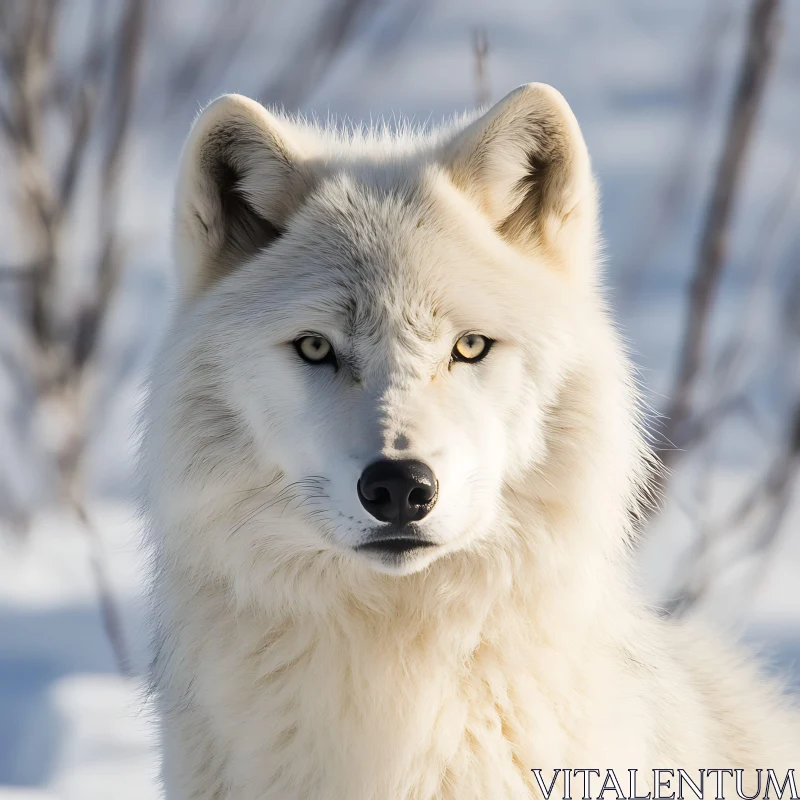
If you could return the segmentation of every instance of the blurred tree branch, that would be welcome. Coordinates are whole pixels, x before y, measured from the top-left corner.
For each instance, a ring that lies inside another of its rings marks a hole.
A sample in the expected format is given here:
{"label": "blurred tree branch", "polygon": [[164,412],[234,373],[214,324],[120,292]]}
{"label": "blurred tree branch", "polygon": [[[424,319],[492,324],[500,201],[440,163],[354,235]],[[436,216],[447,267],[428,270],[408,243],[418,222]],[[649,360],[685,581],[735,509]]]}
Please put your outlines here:
{"label": "blurred tree branch", "polygon": [[476,108],[488,107],[491,99],[491,91],[489,82],[488,67],[489,39],[485,28],[476,28],[473,32],[473,55],[475,67]]}
{"label": "blurred tree branch", "polygon": [[627,259],[618,282],[619,306],[625,308],[637,301],[647,264],[678,224],[692,190],[703,153],[702,144],[713,106],[713,96],[719,82],[720,56],[725,35],[733,16],[731,7],[727,0],[712,0],[697,47],[696,61],[686,81],[688,112],[673,153],[664,184],[657,196],[654,209],[640,232],[634,234],[630,255]]}
{"label": "blurred tree branch", "polygon": [[[119,260],[116,246],[118,187],[136,83],[135,76],[140,56],[146,0],[126,0],[109,47],[103,46],[101,4],[95,3],[94,25],[87,49],[77,68],[69,72],[57,62],[59,23],[65,4],[56,0],[31,0],[4,4],[0,19],[0,62],[3,68],[6,103],[0,106],[5,143],[17,167],[18,238],[24,255],[22,265],[4,269],[4,277],[19,277],[20,322],[26,345],[22,360],[31,372],[33,397],[28,399],[35,413],[50,416],[51,445],[60,499],[79,519],[92,547],[99,604],[120,671],[129,674],[130,660],[121,630],[120,614],[109,583],[101,571],[102,553],[85,509],[81,466],[88,439],[86,386],[96,365],[99,336],[119,279]],[[89,294],[69,309],[60,298],[69,275],[64,230],[74,213],[92,134],[104,127],[109,131],[102,158],[98,229],[100,252]],[[67,119],[67,140],[61,161],[53,164],[47,124],[63,110]]]}
{"label": "blurred tree branch", "polygon": [[[768,352],[776,365],[775,376],[782,379],[783,386],[773,385],[777,435],[763,431],[767,454],[767,463],[726,512],[711,519],[710,489],[715,473],[711,451],[713,430],[691,440],[691,448],[696,453],[706,450],[708,462],[700,466],[696,480],[697,509],[694,542],[677,569],[667,610],[675,614],[685,614],[708,596],[725,574],[746,560],[754,564],[747,579],[739,584],[739,598],[754,592],[762,581],[772,554],[784,528],[789,509],[800,478],[800,313],[800,279],[796,271],[796,260],[790,256],[786,261],[792,276],[783,297],[781,313],[777,315],[765,312],[771,319],[776,318],[778,329]],[[713,427],[719,428],[735,414],[748,413],[757,424],[756,412],[747,401],[747,385],[737,386],[732,381],[743,372],[744,347],[755,320],[755,298],[770,285],[774,288],[778,282],[770,274],[770,243],[768,239],[762,260],[752,260],[757,266],[745,316],[720,360],[721,372],[717,385],[722,397],[729,396],[740,401],[725,409],[718,406],[709,413]],[[787,183],[775,194],[777,198],[787,200]],[[797,176],[790,173],[788,182],[795,188]],[[755,352],[752,361],[763,361],[763,353]],[[783,225],[774,223],[770,232],[774,233]],[[781,215],[788,218],[789,202]],[[759,384],[763,390],[763,377]]]}
{"label": "blurred tree branch", "polygon": [[[785,293],[782,314],[775,314],[776,287],[797,270],[792,258],[786,259],[786,241],[800,189],[800,156],[796,156],[777,185],[750,251],[735,260],[742,265],[743,305],[715,356],[709,345],[709,330],[728,261],[728,239],[769,76],[773,68],[779,35],[780,0],[749,0],[744,43],[719,160],[712,181],[687,294],[688,308],[680,336],[678,364],[666,412],[660,455],[666,469],[653,476],[658,491],[665,492],[677,471],[692,480],[675,487],[671,497],[688,515],[694,541],[675,568],[666,607],[670,613],[685,614],[707,598],[729,572],[752,562],[750,586],[755,588],[778,541],[799,476],[798,429],[800,422],[800,385],[794,385],[790,376],[800,370],[800,335],[790,321],[800,318],[800,289]],[[711,105],[717,52],[720,48],[722,23],[730,18],[729,9],[714,0],[690,99],[686,127],[681,136],[679,154],[660,201],[658,220],[646,232],[640,254],[649,252],[665,231],[675,226],[691,183],[691,164],[696,164],[695,141]],[[733,475],[729,430],[753,432],[757,438],[745,469]],[[635,299],[634,270],[640,269],[641,254],[622,276],[622,296],[627,300]],[[740,498],[732,501],[717,495],[717,488],[741,476]],[[764,402],[769,402],[770,416],[764,415]],[[769,375],[769,363],[777,364]]]}
{"label": "blurred tree branch", "polygon": [[780,0],[752,0],[746,46],[732,105],[724,146],[707,209],[696,262],[689,289],[689,306],[681,338],[679,361],[670,403],[665,413],[666,421],[663,437],[666,445],[661,454],[665,465],[671,466],[685,445],[687,424],[692,416],[692,398],[696,383],[702,369],[707,347],[707,332],[714,301],[726,260],[730,223],[767,78],[773,64],[779,28]]}

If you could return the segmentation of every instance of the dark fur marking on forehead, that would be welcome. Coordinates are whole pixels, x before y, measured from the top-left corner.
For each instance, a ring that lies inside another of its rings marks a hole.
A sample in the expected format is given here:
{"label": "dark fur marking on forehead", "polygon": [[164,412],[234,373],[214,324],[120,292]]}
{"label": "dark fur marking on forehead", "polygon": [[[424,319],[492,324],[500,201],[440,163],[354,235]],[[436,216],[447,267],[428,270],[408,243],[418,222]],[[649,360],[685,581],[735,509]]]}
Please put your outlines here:
{"label": "dark fur marking on forehead", "polygon": [[[435,341],[438,336],[437,320],[441,316],[438,302],[429,293],[420,299],[416,296],[414,306],[410,306],[402,296],[392,296],[391,288],[385,285],[373,284],[366,280],[359,287],[359,292],[353,292],[353,285],[339,284],[342,290],[341,311],[344,317],[343,327],[345,335],[351,338],[358,336],[377,339],[387,328],[393,329],[395,335],[401,338],[429,343]],[[394,290],[399,290],[400,286],[395,286]]]}
{"label": "dark fur marking on forehead", "polygon": [[388,186],[377,187],[344,172],[333,176],[319,185],[313,197],[323,203],[326,213],[320,235],[334,240],[337,256],[328,279],[335,285],[336,310],[340,316],[343,333],[349,338],[362,337],[380,339],[389,329],[395,338],[407,339],[409,344],[435,341],[442,307],[425,278],[405,266],[406,260],[416,258],[415,251],[404,246],[403,231],[427,222],[426,215],[419,210],[418,187],[406,181]]}
{"label": "dark fur marking on forehead", "polygon": [[[435,321],[437,317],[437,307],[431,298],[425,298],[432,302],[426,309],[426,313],[425,317],[411,316],[408,309],[404,309],[403,316],[403,320],[414,333],[417,339],[430,343],[435,341],[438,336],[438,331]],[[429,316],[430,320],[425,318]]]}

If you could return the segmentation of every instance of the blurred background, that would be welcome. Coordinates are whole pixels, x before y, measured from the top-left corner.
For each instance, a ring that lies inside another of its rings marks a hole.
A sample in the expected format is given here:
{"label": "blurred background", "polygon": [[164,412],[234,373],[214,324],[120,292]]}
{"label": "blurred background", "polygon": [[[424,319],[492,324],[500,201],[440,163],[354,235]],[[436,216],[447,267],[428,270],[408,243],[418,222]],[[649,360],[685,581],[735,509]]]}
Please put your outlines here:
{"label": "blurred background", "polygon": [[601,185],[610,299],[637,365],[652,414],[652,436],[671,472],[662,482],[664,502],[648,521],[639,553],[643,591],[667,615],[700,615],[749,641],[800,690],[800,73],[800,4],[794,0],[493,0],[215,0],[0,0],[0,799],[149,800],[157,796],[152,732],[139,678],[147,666],[143,564],[133,500],[136,414],[145,390],[142,383],[172,302],[169,235],[173,186],[181,144],[198,109],[225,90],[344,123],[409,117],[423,125],[500,98],[523,81],[545,81],[562,90],[581,122]]}

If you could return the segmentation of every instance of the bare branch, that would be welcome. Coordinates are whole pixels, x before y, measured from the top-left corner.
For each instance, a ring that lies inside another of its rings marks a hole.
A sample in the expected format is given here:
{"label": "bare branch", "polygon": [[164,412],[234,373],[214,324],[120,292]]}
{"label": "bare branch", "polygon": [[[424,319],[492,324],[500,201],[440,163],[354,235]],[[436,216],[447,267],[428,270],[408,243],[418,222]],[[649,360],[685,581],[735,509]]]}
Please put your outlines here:
{"label": "bare branch", "polygon": [[111,91],[114,102],[112,107],[111,128],[101,175],[100,231],[101,249],[94,292],[90,300],[81,308],[76,323],[73,344],[73,368],[80,372],[86,366],[94,352],[119,276],[121,261],[118,250],[116,217],[118,212],[118,196],[122,157],[129,130],[131,111],[135,94],[136,71],[141,51],[147,0],[128,0],[119,28],[119,41]]}
{"label": "bare branch", "polygon": [[100,534],[92,522],[83,504],[74,498],[73,509],[79,521],[90,548],[90,559],[97,597],[106,636],[114,655],[118,670],[125,677],[133,676],[132,663],[119,606],[113,591],[105,561]]}
{"label": "bare branch", "polygon": [[[160,105],[162,113],[166,115],[174,108],[176,97],[197,97],[201,86],[212,75],[218,77],[224,73],[236,56],[245,46],[254,29],[254,11],[252,3],[247,0],[231,0],[214,6],[216,14],[203,23],[204,34],[189,44],[183,52],[174,53],[165,75],[158,75],[163,88]],[[273,11],[275,0],[264,0],[259,6],[256,16],[266,15]],[[164,14],[164,4],[155,7],[153,16],[158,21],[158,13]]]}
{"label": "bare branch", "polygon": [[491,93],[488,76],[488,70],[487,61],[489,50],[488,36],[485,28],[478,28],[473,31],[473,51],[475,67],[476,101],[476,105],[479,109],[488,105],[491,98]]}
{"label": "bare branch", "polygon": [[747,44],[732,107],[724,149],[716,174],[689,292],[689,308],[682,336],[678,370],[670,404],[666,413],[667,423],[663,438],[675,446],[664,450],[661,457],[668,464],[675,460],[683,441],[685,424],[691,414],[692,394],[705,357],[707,333],[711,312],[727,254],[727,242],[732,212],[755,125],[756,116],[767,78],[773,62],[777,38],[780,0],[753,0],[748,30]]}
{"label": "bare branch", "polygon": [[704,131],[711,115],[713,94],[717,86],[720,57],[724,36],[733,15],[730,4],[725,0],[717,0],[711,6],[699,40],[696,65],[687,79],[688,109],[683,130],[679,136],[666,179],[649,220],[645,221],[640,235],[634,237],[632,250],[618,279],[618,304],[623,307],[630,305],[636,298],[641,287],[645,268],[653,253],[657,252],[664,239],[676,225],[686,205],[702,155],[702,147],[698,146],[704,139]]}
{"label": "bare branch", "polygon": [[72,201],[77,181],[90,138],[91,123],[94,104],[88,86],[82,86],[79,91],[78,96],[74,104],[70,145],[62,175],[59,182],[58,198],[60,215],[64,216]]}
{"label": "bare branch", "polygon": [[266,84],[259,95],[265,102],[278,102],[291,106],[298,106],[344,48],[354,37],[367,15],[375,13],[380,0],[335,0],[327,5],[324,12],[311,32],[299,46],[292,60],[285,64],[276,77]]}

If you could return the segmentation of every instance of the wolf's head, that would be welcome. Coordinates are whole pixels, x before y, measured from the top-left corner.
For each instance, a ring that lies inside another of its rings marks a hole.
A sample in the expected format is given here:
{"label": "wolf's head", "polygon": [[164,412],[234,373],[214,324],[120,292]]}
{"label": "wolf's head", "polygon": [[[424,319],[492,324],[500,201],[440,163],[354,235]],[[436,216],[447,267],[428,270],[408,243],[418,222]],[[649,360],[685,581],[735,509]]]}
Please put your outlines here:
{"label": "wolf's head", "polygon": [[176,247],[181,303],[154,389],[160,460],[152,475],[174,518],[203,518],[203,541],[181,545],[239,567],[303,559],[398,574],[414,572],[439,559],[490,552],[526,535],[516,523],[550,525],[561,516],[593,528],[592,538],[623,541],[640,450],[627,372],[597,289],[596,237],[597,203],[588,154],[576,120],[563,97],[549,86],[531,84],[519,88],[478,119],[429,134],[337,133],[278,116],[242,96],[223,96],[202,112],[185,147],[176,210]]}

